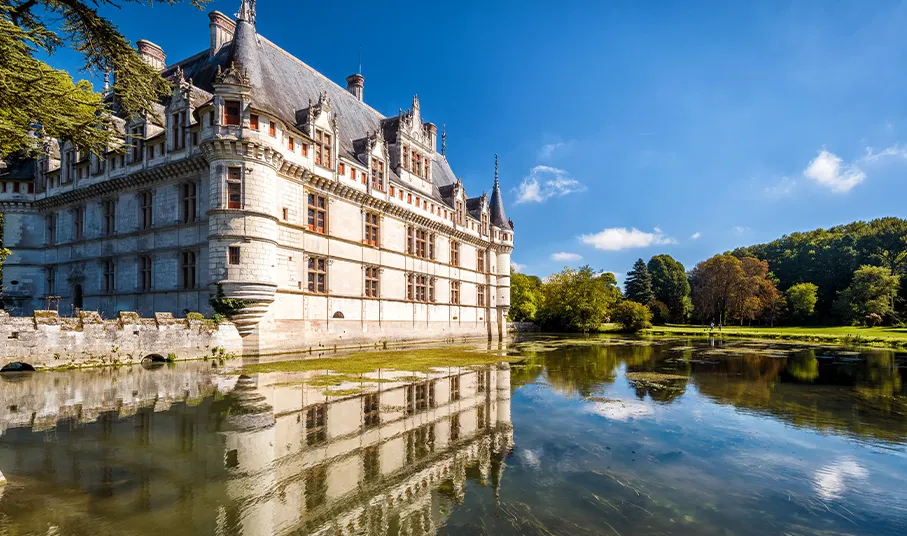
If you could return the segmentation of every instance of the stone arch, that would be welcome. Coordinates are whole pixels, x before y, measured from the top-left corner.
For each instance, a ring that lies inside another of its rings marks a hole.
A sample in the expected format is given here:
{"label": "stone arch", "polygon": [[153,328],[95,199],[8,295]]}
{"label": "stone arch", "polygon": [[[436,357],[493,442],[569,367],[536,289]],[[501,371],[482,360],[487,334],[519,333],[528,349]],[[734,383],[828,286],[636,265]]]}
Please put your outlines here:
{"label": "stone arch", "polygon": [[159,354],[149,354],[143,358],[142,362],[159,363],[164,363],[168,360],[163,356]]}
{"label": "stone arch", "polygon": [[32,372],[36,370],[33,365],[23,362],[14,361],[7,364],[0,368],[0,372],[4,373],[17,372]]}
{"label": "stone arch", "polygon": [[343,319],[345,318],[343,313],[341,311],[337,311],[333,314],[332,318],[337,319]]}

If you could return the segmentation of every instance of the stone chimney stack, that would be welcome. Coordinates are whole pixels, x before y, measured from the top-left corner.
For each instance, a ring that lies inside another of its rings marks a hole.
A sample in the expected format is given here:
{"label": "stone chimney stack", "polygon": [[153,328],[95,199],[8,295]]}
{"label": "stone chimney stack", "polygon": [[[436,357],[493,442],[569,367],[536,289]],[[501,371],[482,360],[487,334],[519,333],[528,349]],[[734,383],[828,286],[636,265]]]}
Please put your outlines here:
{"label": "stone chimney stack", "polygon": [[347,84],[347,90],[359,100],[360,102],[363,101],[364,77],[360,74],[354,74],[346,78]]}
{"label": "stone chimney stack", "polygon": [[166,55],[161,47],[147,40],[142,39],[136,43],[139,55],[145,63],[158,70],[163,70],[166,65]]}
{"label": "stone chimney stack", "polygon": [[216,54],[223,46],[232,40],[235,30],[235,22],[220,11],[214,11],[209,14],[210,24],[209,22],[210,34],[210,51],[212,56]]}

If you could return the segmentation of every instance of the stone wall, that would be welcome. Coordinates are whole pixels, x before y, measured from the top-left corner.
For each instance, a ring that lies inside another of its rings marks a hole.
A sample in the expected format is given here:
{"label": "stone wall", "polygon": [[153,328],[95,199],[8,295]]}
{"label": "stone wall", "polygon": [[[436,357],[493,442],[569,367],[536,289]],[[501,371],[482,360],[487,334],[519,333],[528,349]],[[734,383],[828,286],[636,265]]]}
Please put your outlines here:
{"label": "stone wall", "polygon": [[36,311],[32,317],[11,317],[4,310],[0,313],[0,367],[14,361],[25,362],[37,368],[50,368],[138,363],[151,354],[157,354],[166,358],[173,353],[178,360],[195,359],[216,354],[241,354],[242,341],[234,325],[228,322],[216,325],[209,321],[176,319],[169,313],[157,313],[154,318],[142,318],[133,312],[121,312],[118,319],[103,320],[97,312],[83,310],[77,318],[60,317],[56,311]]}

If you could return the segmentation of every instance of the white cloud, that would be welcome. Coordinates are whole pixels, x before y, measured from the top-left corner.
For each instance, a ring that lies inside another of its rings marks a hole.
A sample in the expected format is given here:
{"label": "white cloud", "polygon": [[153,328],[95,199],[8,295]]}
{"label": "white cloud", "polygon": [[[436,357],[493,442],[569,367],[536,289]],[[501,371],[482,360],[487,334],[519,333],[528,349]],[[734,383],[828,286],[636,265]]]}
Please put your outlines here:
{"label": "white cloud", "polygon": [[555,152],[563,148],[569,144],[562,142],[556,142],[558,143],[545,144],[539,151],[539,157],[544,160],[550,159]]}
{"label": "white cloud", "polygon": [[866,179],[866,173],[855,165],[844,163],[841,158],[823,148],[815,159],[811,161],[803,173],[808,178],[836,193],[846,193]]}
{"label": "white cloud", "polygon": [[511,269],[517,272],[521,272],[524,270],[525,266],[524,264],[521,264],[514,261],[511,261]]}
{"label": "white cloud", "polygon": [[750,231],[750,228],[745,226],[734,226],[731,230],[734,234],[741,235],[745,234]]}
{"label": "white cloud", "polygon": [[586,187],[570,175],[566,170],[544,165],[538,165],[531,169],[529,175],[524,178],[517,189],[517,204],[532,202],[542,202],[553,197],[560,197],[573,193],[585,191]]}
{"label": "white cloud", "polygon": [[700,237],[701,239],[702,233],[700,232],[694,232],[690,237],[691,240],[698,240]]}
{"label": "white cloud", "polygon": [[582,243],[593,246],[597,249],[608,251],[618,251],[626,249],[641,248],[656,245],[664,245],[677,243],[674,239],[664,235],[660,229],[656,227],[652,233],[641,231],[635,228],[608,228],[594,234],[582,235],[579,238]]}
{"label": "white cloud", "polygon": [[578,254],[574,253],[566,252],[559,252],[551,254],[550,258],[555,261],[570,262],[574,262],[582,260],[582,256]]}
{"label": "white cloud", "polygon": [[652,407],[646,403],[628,400],[609,400],[611,401],[598,402],[586,407],[586,411],[603,417],[610,420],[624,422],[646,418],[654,416],[654,411]]}

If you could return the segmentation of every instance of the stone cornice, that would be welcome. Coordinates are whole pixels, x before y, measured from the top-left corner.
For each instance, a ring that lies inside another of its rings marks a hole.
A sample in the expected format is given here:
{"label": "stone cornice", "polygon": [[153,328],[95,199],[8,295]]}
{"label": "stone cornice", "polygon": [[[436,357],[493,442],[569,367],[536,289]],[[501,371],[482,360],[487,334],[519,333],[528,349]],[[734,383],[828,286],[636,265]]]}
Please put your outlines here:
{"label": "stone cornice", "polygon": [[38,210],[48,210],[110,195],[121,191],[145,188],[154,184],[173,179],[185,177],[186,175],[203,171],[207,168],[207,163],[204,157],[198,155],[187,159],[169,163],[135,172],[122,177],[115,178],[34,201],[34,208]]}

